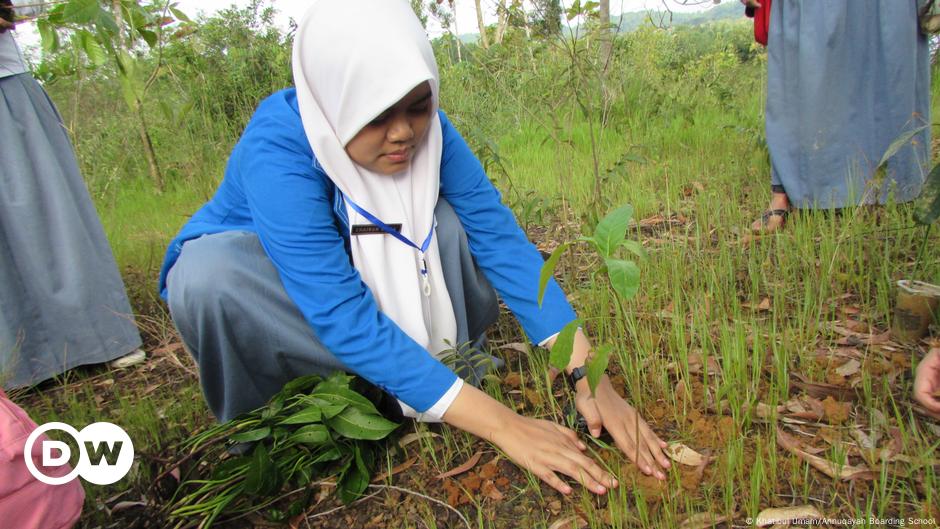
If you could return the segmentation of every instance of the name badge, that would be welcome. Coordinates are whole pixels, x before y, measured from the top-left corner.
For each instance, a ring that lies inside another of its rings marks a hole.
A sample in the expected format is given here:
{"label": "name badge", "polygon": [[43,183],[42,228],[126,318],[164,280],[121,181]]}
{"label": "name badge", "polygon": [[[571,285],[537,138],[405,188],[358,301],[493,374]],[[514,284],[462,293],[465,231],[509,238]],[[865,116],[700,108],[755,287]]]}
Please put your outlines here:
{"label": "name badge", "polygon": [[[360,224],[356,225],[353,225],[351,231],[351,235],[355,236],[362,235],[382,234],[387,233],[382,227],[372,224]],[[396,224],[387,224],[387,227],[390,228],[396,232],[400,233],[402,223]]]}

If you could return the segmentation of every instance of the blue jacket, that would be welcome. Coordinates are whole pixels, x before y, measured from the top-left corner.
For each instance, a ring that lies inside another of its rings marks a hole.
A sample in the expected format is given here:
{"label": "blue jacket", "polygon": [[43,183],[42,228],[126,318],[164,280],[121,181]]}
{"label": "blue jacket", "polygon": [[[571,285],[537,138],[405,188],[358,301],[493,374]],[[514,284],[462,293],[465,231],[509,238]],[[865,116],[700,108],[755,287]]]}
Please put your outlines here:
{"label": "blue jacket", "polygon": [[[349,235],[348,222],[342,197],[315,158],[302,126],[294,88],[268,96],[260,105],[230,156],[223,180],[214,197],[197,212],[170,243],[160,275],[159,292],[166,299],[166,277],[185,242],[203,235],[235,230],[257,233],[263,248],[278,271],[284,287],[324,346],[350,369],[421,412],[433,406],[456,380],[456,374],[431,356],[380,311],[370,291],[353,266],[347,252]],[[462,137],[441,112],[443,143],[440,193],[452,206],[466,231],[471,253],[491,284],[521,323],[530,340],[538,344],[577,317],[554,280],[550,283],[541,310],[536,302],[541,256],[525,235]]]}

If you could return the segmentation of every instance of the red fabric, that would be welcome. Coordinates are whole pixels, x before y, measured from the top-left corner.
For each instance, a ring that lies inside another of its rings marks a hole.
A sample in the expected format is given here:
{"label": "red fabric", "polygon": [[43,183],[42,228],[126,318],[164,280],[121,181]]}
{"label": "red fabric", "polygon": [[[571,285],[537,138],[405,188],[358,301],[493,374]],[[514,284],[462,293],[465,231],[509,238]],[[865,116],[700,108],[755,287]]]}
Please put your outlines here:
{"label": "red fabric", "polygon": [[[26,438],[37,426],[23,410],[10,401],[0,388],[0,526],[21,529],[67,529],[72,527],[80,516],[84,497],[84,491],[78,479],[63,485],[47,485],[34,478],[29,472],[24,461],[24,451]],[[38,468],[43,468],[46,474],[52,476],[63,476],[71,470],[66,466],[53,469],[43,467],[41,463],[41,439],[49,439],[43,434],[34,445],[31,455]]]}
{"label": "red fabric", "polygon": [[765,46],[767,45],[768,39],[770,19],[770,15],[772,0],[761,0],[761,7],[756,10],[754,17],[754,33],[756,41]]}

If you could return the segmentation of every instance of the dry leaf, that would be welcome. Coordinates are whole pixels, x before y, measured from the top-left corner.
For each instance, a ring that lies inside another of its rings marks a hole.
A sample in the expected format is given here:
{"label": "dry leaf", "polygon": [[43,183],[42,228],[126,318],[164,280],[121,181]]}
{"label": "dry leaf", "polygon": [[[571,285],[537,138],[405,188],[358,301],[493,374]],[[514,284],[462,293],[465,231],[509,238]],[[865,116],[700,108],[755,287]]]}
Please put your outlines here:
{"label": "dry leaf", "polygon": [[834,479],[850,480],[859,479],[875,479],[877,475],[867,467],[848,465],[849,464],[839,466],[832,462],[821,457],[812,454],[806,451],[795,438],[786,433],[778,427],[777,430],[777,440],[778,444],[795,455],[799,457],[821,472]]}
{"label": "dry leaf", "polygon": [[668,457],[674,461],[684,465],[697,467],[707,464],[709,458],[682,444],[677,442],[673,442],[668,445],[665,451]]}
{"label": "dry leaf", "polygon": [[588,522],[579,516],[571,516],[569,517],[563,518],[556,521],[549,526],[549,529],[582,529],[588,526]]}
{"label": "dry leaf", "polygon": [[424,432],[417,432],[408,434],[404,436],[400,439],[398,443],[401,448],[403,448],[410,444],[414,442],[422,439],[429,438],[441,437],[441,435],[434,432],[426,431]]}
{"label": "dry leaf", "polygon": [[121,501],[114,505],[110,510],[112,514],[127,510],[138,507],[143,507],[147,506],[147,503],[143,501]]}
{"label": "dry leaf", "polygon": [[415,464],[418,458],[419,457],[415,456],[394,467],[388,472],[383,472],[376,476],[372,481],[373,483],[382,482],[387,478],[394,475],[406,470]]}
{"label": "dry leaf", "polygon": [[497,348],[502,349],[507,349],[516,351],[527,355],[530,351],[528,345],[524,343],[520,343],[516,342],[517,343],[510,343],[502,345]]}
{"label": "dry leaf", "polygon": [[835,369],[835,372],[844,377],[849,377],[859,372],[861,367],[861,363],[856,359],[852,359],[847,362],[841,366]]}
{"label": "dry leaf", "polygon": [[760,311],[766,312],[771,310],[771,301],[769,297],[765,297],[757,306],[757,310]]}
{"label": "dry leaf", "polygon": [[479,461],[482,456],[482,451],[478,451],[470,457],[466,463],[438,475],[435,479],[442,479],[464,473],[474,467]]}
{"label": "dry leaf", "polygon": [[723,516],[708,512],[694,514],[685,519],[680,525],[678,529],[705,529],[730,521],[731,517],[727,515]]}
{"label": "dry leaf", "polygon": [[848,403],[843,403],[836,400],[831,396],[828,396],[822,403],[827,421],[831,424],[839,424],[847,420],[851,411],[851,405]]}
{"label": "dry leaf", "polygon": [[824,517],[815,506],[809,505],[798,506],[779,508],[769,508],[762,511],[758,514],[755,525],[759,527],[764,527],[774,525],[780,523],[786,523],[796,520],[819,520]]}
{"label": "dry leaf", "polygon": [[503,379],[503,383],[508,387],[512,389],[518,388],[521,384],[521,377],[520,373],[514,372],[509,372]]}

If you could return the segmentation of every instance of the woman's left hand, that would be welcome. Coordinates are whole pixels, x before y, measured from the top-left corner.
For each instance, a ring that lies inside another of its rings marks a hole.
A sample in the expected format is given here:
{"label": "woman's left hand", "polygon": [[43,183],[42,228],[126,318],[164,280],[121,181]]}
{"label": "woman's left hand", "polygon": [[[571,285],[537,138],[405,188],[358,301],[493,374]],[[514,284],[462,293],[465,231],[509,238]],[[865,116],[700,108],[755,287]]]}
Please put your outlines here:
{"label": "woman's left hand", "polygon": [[590,392],[586,377],[576,383],[576,407],[586,420],[591,436],[598,437],[601,433],[602,427],[608,431],[618,447],[646,474],[664,480],[666,476],[664,470],[672,466],[662,450],[667,446],[649,427],[635,409],[616,393],[608,376],[604,375],[599,382],[594,397]]}

